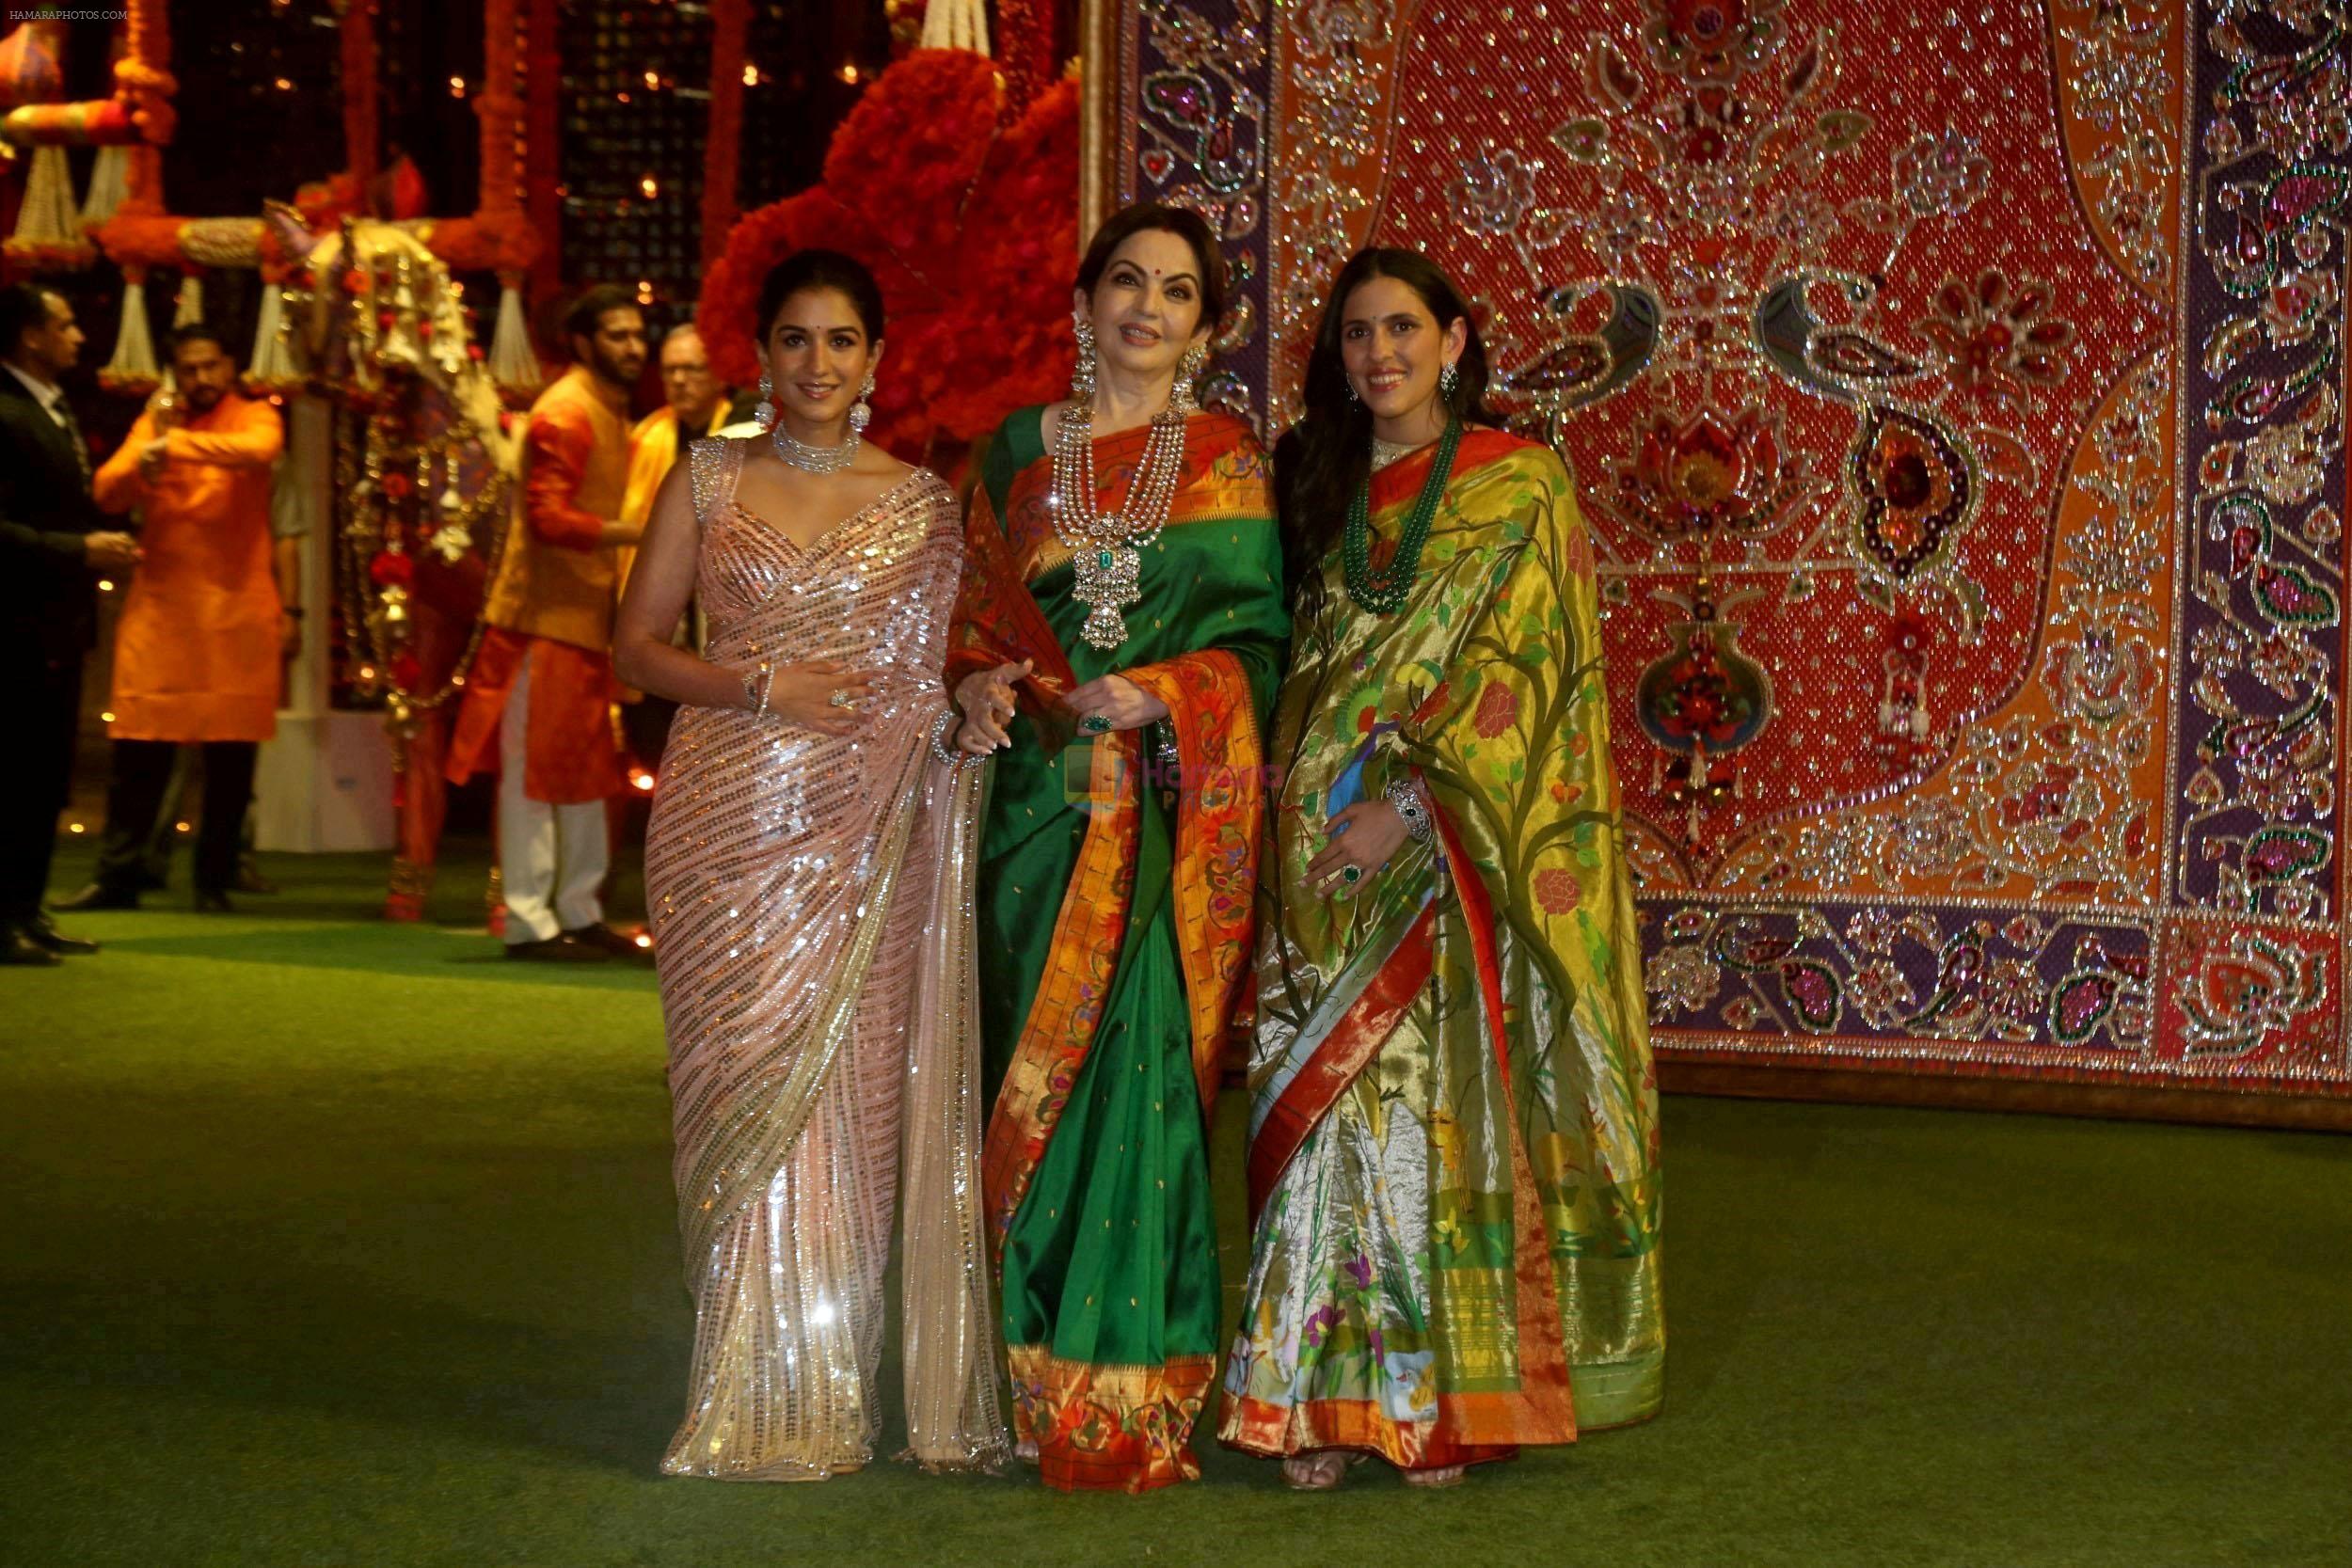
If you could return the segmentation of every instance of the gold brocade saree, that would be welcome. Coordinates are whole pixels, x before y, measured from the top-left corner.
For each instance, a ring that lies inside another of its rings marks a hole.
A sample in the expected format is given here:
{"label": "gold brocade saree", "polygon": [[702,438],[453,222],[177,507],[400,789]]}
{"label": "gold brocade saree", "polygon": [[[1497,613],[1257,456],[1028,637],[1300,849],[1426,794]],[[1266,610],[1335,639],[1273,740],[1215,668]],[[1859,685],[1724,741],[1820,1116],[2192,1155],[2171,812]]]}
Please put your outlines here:
{"label": "gold brocade saree", "polygon": [[[1226,1365],[1222,1439],[1261,1454],[1359,1448],[1410,1468],[1474,1462],[1654,1414],[1662,1395],[1657,1119],[1639,954],[1609,757],[1592,559],[1567,475],[1549,450],[1484,430],[1464,437],[1407,604],[1394,616],[1365,612],[1348,596],[1337,551],[1324,566],[1322,609],[1296,626],[1270,755],[1283,777],[1262,893],[1249,1177],[1256,1228],[1242,1324]],[[1332,814],[1417,776],[1435,807],[1436,842],[1404,847],[1348,896],[1325,898],[1302,882]],[[1375,476],[1374,527],[1392,540],[1430,470],[1426,451]]]}

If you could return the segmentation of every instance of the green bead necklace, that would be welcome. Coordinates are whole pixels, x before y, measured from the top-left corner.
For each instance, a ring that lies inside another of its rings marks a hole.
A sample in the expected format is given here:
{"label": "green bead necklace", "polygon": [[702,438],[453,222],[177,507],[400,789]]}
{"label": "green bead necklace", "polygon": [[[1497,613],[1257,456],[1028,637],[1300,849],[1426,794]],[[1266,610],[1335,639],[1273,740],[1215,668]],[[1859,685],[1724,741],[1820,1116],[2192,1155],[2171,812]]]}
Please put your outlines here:
{"label": "green bead necklace", "polygon": [[1359,484],[1350,503],[1343,536],[1343,566],[1347,592],[1360,609],[1373,614],[1394,614],[1407,603],[1418,575],[1421,555],[1426,544],[1440,499],[1448,483],[1462,434],[1461,421],[1450,418],[1438,442],[1429,473],[1403,526],[1395,554],[1385,569],[1375,575],[1371,562],[1370,475]]}

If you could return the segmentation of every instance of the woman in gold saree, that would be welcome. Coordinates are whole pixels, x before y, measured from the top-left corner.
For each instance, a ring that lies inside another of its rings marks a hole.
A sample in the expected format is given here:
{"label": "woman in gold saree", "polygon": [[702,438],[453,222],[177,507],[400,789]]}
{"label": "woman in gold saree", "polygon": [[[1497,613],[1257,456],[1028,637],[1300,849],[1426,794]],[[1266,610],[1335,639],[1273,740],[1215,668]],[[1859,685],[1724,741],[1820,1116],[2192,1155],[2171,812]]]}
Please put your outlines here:
{"label": "woman in gold saree", "polygon": [[1485,425],[1485,352],[1460,296],[1438,270],[1413,252],[1371,249],[1350,260],[1334,286],[1309,361],[1305,418],[1278,449],[1282,523],[1295,601],[1291,666],[1278,701],[1271,756],[1279,783],[1262,901],[1248,1172],[1255,1229],[1242,1323],[1225,1370],[1222,1439],[1283,1461],[1288,1482],[1309,1490],[1337,1485],[1350,1452],[1381,1456],[1419,1485],[1458,1481],[1466,1465],[1654,1414],[1662,1394],[1657,1120],[1637,941],[1608,746],[1592,556],[1566,472],[1551,451]]}
{"label": "woman in gold saree", "polygon": [[1221,257],[1195,214],[1149,206],[1120,213],[1095,236],[1076,279],[1081,370],[1069,403],[1015,413],[988,444],[967,523],[969,569],[949,660],[971,752],[994,754],[979,877],[978,945],[990,958],[978,1011],[992,1078],[1002,1078],[985,1141],[986,1209],[998,1257],[1017,1437],[1055,1488],[1141,1491],[1198,1477],[1190,1433],[1215,1376],[1220,1300],[1204,1133],[1230,1019],[1246,971],[1262,814],[1260,720],[1275,688],[1286,622],[1265,457],[1245,424],[1190,407],[1190,388],[1223,294]]}
{"label": "woman in gold saree", "polygon": [[[820,1480],[866,1464],[879,1430],[883,1273],[895,1219],[903,1216],[906,1387],[912,1457],[933,1469],[986,1467],[1004,1458],[977,1191],[977,1063],[970,1039],[969,868],[956,826],[977,809],[977,776],[949,751],[942,662],[961,560],[955,499],[935,474],[911,468],[859,440],[882,348],[882,303],[870,273],[840,254],[803,250],[769,274],[757,310],[766,436],[701,439],[662,484],[617,624],[614,663],[628,682],[682,704],[665,754],[646,849],[646,877],[669,1044],[681,1230],[697,1320],[688,1411],[663,1462],[664,1472],[747,1480]],[[670,644],[691,592],[709,625],[707,657]]]}

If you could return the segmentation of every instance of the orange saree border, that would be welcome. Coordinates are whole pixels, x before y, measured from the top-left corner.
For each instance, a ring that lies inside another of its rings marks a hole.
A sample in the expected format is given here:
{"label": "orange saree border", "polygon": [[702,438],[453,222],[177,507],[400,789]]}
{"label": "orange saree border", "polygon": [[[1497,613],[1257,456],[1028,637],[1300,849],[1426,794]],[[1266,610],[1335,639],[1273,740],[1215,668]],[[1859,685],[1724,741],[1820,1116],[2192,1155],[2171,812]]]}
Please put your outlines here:
{"label": "orange saree border", "polygon": [[1038,1443],[1042,1481],[1060,1491],[1120,1491],[1136,1494],[1200,1478],[1200,1466],[1188,1440],[1216,1374],[1216,1354],[1179,1355],[1161,1367],[1109,1367],[1056,1357],[1045,1346],[1015,1346],[1008,1354],[1015,1403],[1016,1427],[1022,1438]]}
{"label": "orange saree border", "polygon": [[1435,1420],[1400,1423],[1370,1401],[1324,1399],[1288,1406],[1252,1398],[1233,1399],[1229,1393],[1219,1438],[1229,1447],[1269,1457],[1285,1457],[1325,1449],[1353,1449],[1375,1453],[1402,1469],[1422,1469],[1490,1462],[1514,1456],[1524,1437],[1523,1396],[1488,1393],[1438,1395]]}
{"label": "orange saree border", "polygon": [[1176,736],[1178,817],[1174,849],[1174,906],[1192,1025],[1192,1060],[1204,1121],[1214,1107],[1225,1047],[1249,968],[1254,927],[1254,901],[1265,814],[1266,779],[1247,673],[1235,655],[1207,648],[1126,672],[1126,677],[1167,705]]}

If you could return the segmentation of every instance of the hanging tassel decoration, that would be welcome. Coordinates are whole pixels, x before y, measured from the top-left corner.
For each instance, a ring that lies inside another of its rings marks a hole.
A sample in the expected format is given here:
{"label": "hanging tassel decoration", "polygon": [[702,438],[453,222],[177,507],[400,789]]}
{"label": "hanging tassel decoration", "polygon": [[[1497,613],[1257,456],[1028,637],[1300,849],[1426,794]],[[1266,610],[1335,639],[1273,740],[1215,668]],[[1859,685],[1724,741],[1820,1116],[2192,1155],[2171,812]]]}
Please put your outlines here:
{"label": "hanging tassel decoration", "polygon": [[145,294],[146,269],[134,266],[123,269],[124,287],[118,338],[111,358],[100,373],[101,384],[111,391],[145,396],[160,383],[161,373],[151,330]]}
{"label": "hanging tassel decoration", "polygon": [[546,382],[546,373],[532,345],[519,290],[515,280],[501,275],[502,289],[494,334],[488,356],[488,368],[495,382],[507,392],[535,394]]}
{"label": "hanging tassel decoration", "polygon": [[247,379],[255,385],[273,390],[288,390],[299,386],[303,376],[294,357],[290,334],[286,329],[285,289],[281,282],[264,276],[261,287],[261,298],[255,339],[248,363]]}
{"label": "hanging tassel decoration", "polygon": [[82,234],[74,203],[66,152],[60,146],[43,146],[33,150],[15,231],[3,247],[10,259],[34,270],[70,269],[86,265],[95,257],[95,248]]}
{"label": "hanging tassel decoration", "polygon": [[925,49],[961,49],[984,55],[990,55],[986,0],[931,0],[925,12],[920,46]]}
{"label": "hanging tassel decoration", "polygon": [[183,276],[177,291],[173,325],[174,329],[201,323],[203,319],[203,297],[201,277],[192,272]]}
{"label": "hanging tassel decoration", "polygon": [[119,145],[106,145],[97,150],[89,182],[81,211],[81,222],[86,229],[100,226],[114,218],[128,193],[129,148]]}

